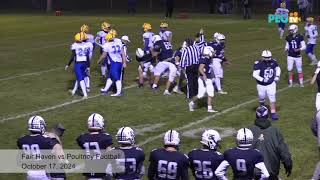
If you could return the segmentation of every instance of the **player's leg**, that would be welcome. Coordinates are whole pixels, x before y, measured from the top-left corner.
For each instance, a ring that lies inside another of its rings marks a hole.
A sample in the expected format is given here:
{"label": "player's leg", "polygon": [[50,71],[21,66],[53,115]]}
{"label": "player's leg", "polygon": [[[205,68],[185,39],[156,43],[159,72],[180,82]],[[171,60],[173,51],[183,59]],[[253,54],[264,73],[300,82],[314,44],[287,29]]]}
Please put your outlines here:
{"label": "player's leg", "polygon": [[73,96],[76,92],[79,86],[79,83],[76,79],[73,90],[71,90],[71,95]]}
{"label": "player's leg", "polygon": [[84,78],[86,73],[85,71],[87,66],[86,63],[79,63],[79,67],[80,71],[78,72],[78,76],[77,78],[79,82],[79,84],[81,88],[83,94],[83,98],[87,98],[87,92],[85,83]]}
{"label": "player's leg", "polygon": [[86,74],[84,78],[84,79],[86,86],[87,92],[90,92],[90,67],[87,67],[86,70]]}
{"label": "player's leg", "polygon": [[305,51],[308,56],[310,61],[311,61],[310,65],[316,65],[318,60],[317,59],[315,55],[313,49],[314,51],[314,48],[315,44],[309,44],[311,43],[307,44],[306,51]]}
{"label": "player's leg", "polygon": [[215,78],[214,81],[219,94],[227,94],[227,92],[224,92],[222,89],[221,84],[221,80],[223,76],[223,72],[222,67],[220,61],[221,60],[213,60],[213,70]]}
{"label": "player's leg", "polygon": [[299,79],[300,87],[304,87],[303,82],[304,77],[302,69],[302,57],[298,57],[300,58],[295,58],[295,63],[297,70]]}
{"label": "player's leg", "polygon": [[267,86],[266,85],[267,91],[267,93],[270,103],[271,116],[272,120],[277,120],[279,119],[277,114],[276,111],[276,84],[274,81],[273,83]]}
{"label": "player's leg", "polygon": [[100,90],[102,92],[100,93],[106,94],[109,90],[113,83],[111,76],[112,76],[111,73],[111,68],[109,72],[108,71],[108,76],[106,82],[105,87]]}
{"label": "player's leg", "polygon": [[174,64],[170,63],[171,62],[166,62],[168,65],[169,71],[168,80],[166,84],[166,88],[164,94],[165,95],[170,95],[169,89],[173,81],[175,80],[177,72],[177,69]]}
{"label": "player's leg", "polygon": [[156,66],[154,70],[154,81],[152,87],[154,89],[156,89],[158,86],[158,84],[160,80],[161,74],[168,68],[166,64],[163,62],[159,62]]}
{"label": "player's leg", "polygon": [[110,69],[111,73],[111,77],[114,82],[115,80],[116,88],[116,93],[111,95],[112,96],[121,96],[122,84],[122,63],[117,62],[113,62],[115,63],[112,63],[112,68]]}
{"label": "player's leg", "polygon": [[152,86],[154,78],[154,67],[151,62],[150,64],[149,62],[148,67],[146,71],[146,74],[149,70],[150,74],[149,81],[150,86]]}
{"label": "player's leg", "polygon": [[320,93],[317,93],[316,96],[316,104],[315,102],[316,106],[317,111],[319,111],[320,109]]}
{"label": "player's leg", "polygon": [[101,65],[101,76],[102,78],[106,78],[107,66],[107,60],[105,59]]}
{"label": "player's leg", "polygon": [[293,74],[292,69],[293,71],[294,58],[289,56],[287,56],[287,65],[288,75],[288,79],[289,87],[292,87],[293,83]]}
{"label": "player's leg", "polygon": [[265,103],[265,98],[267,94],[266,86],[261,85],[257,84],[257,90],[259,99],[259,103],[260,105],[264,105]]}
{"label": "player's leg", "polygon": [[213,84],[211,79],[207,79],[206,83],[205,81],[206,85],[206,92],[208,96],[207,102],[208,108],[208,110],[207,108],[208,112],[219,112],[215,110],[214,111],[212,104],[213,99],[214,95],[214,89]]}
{"label": "player's leg", "polygon": [[138,67],[139,81],[138,79],[139,83],[138,81],[138,85],[139,89],[141,87],[143,87],[144,83],[144,78],[143,71],[144,67],[140,64]]}
{"label": "player's leg", "polygon": [[197,100],[203,98],[206,92],[205,82],[199,77],[198,80],[198,94],[196,96],[192,97],[190,102],[189,103],[189,111],[194,111],[194,106]]}

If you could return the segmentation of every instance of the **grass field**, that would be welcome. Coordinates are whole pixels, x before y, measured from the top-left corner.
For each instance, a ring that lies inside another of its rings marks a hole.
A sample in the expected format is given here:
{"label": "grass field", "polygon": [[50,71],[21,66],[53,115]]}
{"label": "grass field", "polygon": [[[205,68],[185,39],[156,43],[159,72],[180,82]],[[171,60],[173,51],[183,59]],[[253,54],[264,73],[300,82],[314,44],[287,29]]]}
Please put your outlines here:
{"label": "grass field", "polygon": [[[68,128],[63,138],[63,146],[68,149],[77,148],[75,140],[80,133],[86,131],[86,121],[89,115],[94,112],[102,114],[106,120],[106,131],[114,135],[119,127],[124,126],[135,127],[139,132],[136,138],[137,143],[145,150],[147,166],[149,152],[154,148],[162,146],[161,134],[170,129],[177,129],[183,134],[182,139],[181,151],[188,152],[199,145],[200,132],[196,132],[198,128],[216,128],[222,131],[232,130],[251,125],[255,117],[254,109],[258,105],[255,80],[251,76],[253,63],[260,55],[261,49],[271,49],[274,56],[280,64],[283,72],[278,87],[279,92],[277,104],[280,120],[272,123],[282,131],[293,157],[294,166],[291,178],[286,178],[283,169],[280,176],[284,179],[293,179],[302,180],[311,178],[315,164],[319,157],[316,146],[316,141],[309,129],[309,124],[315,110],[314,103],[316,88],[306,83],[304,88],[287,88],[286,58],[284,51],[284,42],[279,39],[276,24],[267,24],[267,17],[245,21],[238,17],[232,16],[216,16],[196,14],[191,14],[189,19],[168,19],[169,27],[173,32],[174,48],[178,48],[185,38],[194,35],[201,27],[205,29],[207,40],[216,31],[224,33],[227,39],[226,57],[232,61],[232,65],[225,67],[224,89],[230,93],[226,95],[216,95],[214,106],[221,113],[211,114],[207,113],[205,107],[198,109],[192,113],[188,111],[187,101],[183,95],[162,96],[163,84],[158,92],[153,93],[148,86],[141,89],[136,87],[137,65],[135,61],[129,64],[126,70],[124,81],[126,87],[124,96],[117,98],[100,95],[99,90],[104,84],[99,78],[100,69],[96,63],[92,63],[92,85],[88,100],[81,100],[80,96],[72,97],[68,91],[72,84],[74,77],[72,70],[64,71],[64,65],[69,60],[70,52],[69,47],[73,40],[74,35],[83,23],[87,23],[91,28],[94,35],[107,15],[70,15],[58,17],[33,14],[6,15],[2,14],[0,18],[1,27],[0,56],[0,100],[1,104],[0,115],[1,130],[0,149],[16,149],[16,139],[23,134],[27,134],[27,119],[33,114],[38,114],[45,118],[48,128],[58,121]],[[141,25],[145,22],[151,22],[156,33],[162,19],[158,13],[153,15],[140,15],[128,17],[121,15],[107,16],[113,26],[121,35],[128,34],[132,42],[129,46],[130,56],[134,57],[135,49],[142,46]],[[313,67],[308,66],[309,61],[304,55],[304,72],[306,81],[312,77]],[[235,145],[233,136],[223,137],[223,147],[222,152],[226,149]],[[1,174],[0,179],[24,179],[24,175],[18,174]],[[70,174],[67,179],[82,179],[81,174]],[[192,137],[190,130],[194,130],[197,137]],[[98,60],[98,54],[96,50],[93,60]],[[300,32],[304,28],[301,23]],[[147,131],[151,126],[153,131]],[[320,51],[317,47],[316,53]]]}

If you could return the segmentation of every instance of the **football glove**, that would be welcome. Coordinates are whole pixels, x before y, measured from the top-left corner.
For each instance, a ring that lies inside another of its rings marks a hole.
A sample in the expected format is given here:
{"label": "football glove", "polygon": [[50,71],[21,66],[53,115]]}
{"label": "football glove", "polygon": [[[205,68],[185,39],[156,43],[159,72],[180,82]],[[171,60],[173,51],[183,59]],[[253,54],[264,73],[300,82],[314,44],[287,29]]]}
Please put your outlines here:
{"label": "football glove", "polygon": [[277,75],[274,80],[277,81],[281,80],[280,79],[279,75],[278,77]]}
{"label": "football glove", "polygon": [[284,162],[285,173],[287,176],[288,178],[291,174],[293,166],[292,168],[292,162],[288,163],[289,164],[285,163]]}

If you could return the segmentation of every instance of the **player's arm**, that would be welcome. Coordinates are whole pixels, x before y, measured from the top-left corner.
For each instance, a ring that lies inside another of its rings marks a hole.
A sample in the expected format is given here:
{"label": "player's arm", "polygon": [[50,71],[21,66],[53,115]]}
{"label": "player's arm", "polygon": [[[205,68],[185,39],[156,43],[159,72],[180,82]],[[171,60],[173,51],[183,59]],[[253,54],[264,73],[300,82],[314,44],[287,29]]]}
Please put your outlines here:
{"label": "player's arm", "polygon": [[252,76],[258,81],[263,82],[264,80],[264,78],[260,76],[260,70],[258,66],[258,63],[260,62],[256,61],[254,66],[254,70]]}
{"label": "player's arm", "polygon": [[149,161],[148,174],[148,179],[150,180],[154,180],[156,175],[157,170],[156,163],[153,157],[153,150],[150,155]]}
{"label": "player's arm", "polygon": [[278,149],[280,156],[280,158],[284,166],[287,176],[288,178],[291,174],[291,170],[292,171],[293,164],[291,156],[291,154],[287,145],[285,142],[283,137],[281,133],[277,129],[278,144],[279,142]]}
{"label": "player's arm", "polygon": [[99,65],[107,56],[107,52],[103,52],[97,62]]}
{"label": "player's arm", "polygon": [[228,162],[228,161],[225,160],[221,162],[221,163],[215,171],[215,175],[217,176],[219,180],[228,180],[226,176],[225,175],[227,170],[230,165]]}
{"label": "player's arm", "polygon": [[205,64],[200,64],[198,69],[199,73],[203,76],[203,80],[205,80],[206,82],[207,78],[206,75],[204,71],[205,67]]}
{"label": "player's arm", "polygon": [[122,62],[123,68],[126,68],[126,64],[127,60],[126,61],[127,57],[124,49],[124,46],[122,46],[121,50]]}
{"label": "player's arm", "polygon": [[149,38],[145,38],[145,36],[143,40],[144,42],[144,50],[145,50],[149,49],[149,43],[150,39]]}
{"label": "player's arm", "polygon": [[276,73],[275,81],[279,81],[281,73],[281,69],[278,65],[275,69]]}
{"label": "player's arm", "polygon": [[76,57],[76,51],[74,50],[72,50],[72,53],[69,61],[65,67],[65,70],[69,69],[68,68],[75,59]]}
{"label": "player's arm", "polygon": [[288,42],[286,40],[285,48],[285,52],[288,52],[289,51],[289,47],[290,47]]}
{"label": "player's arm", "polygon": [[189,166],[189,157],[188,159],[187,155],[185,155],[186,157],[185,161],[183,162],[183,166],[181,176],[181,180],[189,180],[189,176],[188,172]]}
{"label": "player's arm", "polygon": [[300,51],[304,51],[306,49],[306,45],[305,41],[301,41],[301,47],[297,50]]}
{"label": "player's arm", "polygon": [[270,176],[268,171],[264,163],[265,162],[262,162],[255,164],[255,167],[259,169],[260,171],[258,172],[261,172],[261,176],[260,180],[263,180],[268,179],[269,175]]}

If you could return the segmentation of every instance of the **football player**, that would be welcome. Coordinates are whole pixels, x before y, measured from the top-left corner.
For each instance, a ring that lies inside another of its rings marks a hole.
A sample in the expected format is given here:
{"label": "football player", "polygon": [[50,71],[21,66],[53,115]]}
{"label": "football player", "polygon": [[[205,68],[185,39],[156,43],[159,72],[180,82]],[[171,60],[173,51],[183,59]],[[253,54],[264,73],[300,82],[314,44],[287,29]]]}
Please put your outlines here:
{"label": "football player", "polygon": [[212,47],[215,51],[214,58],[213,56],[212,63],[212,70],[214,75],[214,79],[213,80],[215,85],[217,89],[219,94],[228,94],[227,92],[223,91],[221,83],[221,79],[223,78],[223,68],[222,63],[226,63],[228,64],[229,62],[224,56],[225,41],[225,37],[224,35],[219,33],[215,33],[213,37],[214,37],[214,40],[208,43],[207,45]]}
{"label": "football player", "polygon": [[314,48],[316,44],[318,35],[317,27],[314,23],[314,19],[313,17],[309,17],[306,19],[307,21],[305,28],[304,26],[305,30],[305,36],[306,36],[308,40],[306,49],[306,53],[308,56],[311,62],[310,66],[311,65],[317,65],[318,60],[317,59],[314,53]]}
{"label": "football player", "polygon": [[123,159],[117,159],[117,164],[124,166],[124,172],[122,173],[117,173],[113,175],[115,179],[128,180],[137,180],[142,178],[142,177],[145,173],[145,169],[143,163],[145,159],[145,155],[143,150],[141,148],[137,147],[134,146],[135,142],[135,134],[133,130],[129,127],[121,127],[118,131],[116,137],[120,147],[114,149],[123,151],[125,158]]}
{"label": "football player", "polygon": [[222,154],[219,152],[217,150],[219,146],[219,141],[221,141],[221,139],[220,135],[217,131],[210,129],[205,131],[202,135],[200,143],[201,143],[203,147],[201,148],[192,150],[188,155],[190,164],[190,167],[194,176],[196,180],[206,180],[204,179],[216,180],[217,178],[214,173],[216,169],[224,159]]}
{"label": "football player", "polygon": [[183,50],[183,48],[187,47],[187,42],[184,41],[181,47],[177,49],[174,53],[173,57],[175,62],[176,68],[177,66],[177,76],[178,78],[176,80],[176,84],[174,88],[173,87],[172,91],[179,94],[183,94],[181,90],[181,84],[185,76],[184,70],[180,67],[180,62]]}
{"label": "football player", "polygon": [[[23,136],[19,138],[18,137],[17,144],[18,148],[24,151],[23,152],[23,153],[28,154],[41,154],[41,150],[52,150],[53,154],[61,156],[63,152],[61,145],[56,141],[52,139],[48,136],[44,135],[46,128],[46,124],[44,119],[40,116],[33,116],[29,118],[28,123],[28,129],[30,133],[31,134]],[[27,173],[27,178],[25,179],[35,179],[48,180],[50,179],[47,174],[48,173],[44,170],[28,170]]]}
{"label": "football player", "polygon": [[82,32],[75,34],[75,41],[71,46],[72,54],[68,64],[64,67],[66,71],[73,61],[75,62],[74,66],[74,70],[76,77],[76,81],[73,89],[70,94],[74,95],[75,94],[77,90],[79,85],[80,85],[83,95],[83,99],[87,99],[87,88],[84,79],[87,75],[86,76],[89,66],[90,68],[90,52],[92,51],[93,47],[91,43],[84,42],[87,38],[86,34]]}
{"label": "football player", "polygon": [[143,87],[144,85],[144,78],[148,77],[147,76],[148,70],[151,74],[151,76],[150,79],[149,77],[151,86],[152,84],[151,80],[153,79],[153,65],[155,62],[150,51],[144,51],[140,48],[139,47],[136,51],[136,60],[138,61],[139,65],[138,67],[139,77],[138,87]]}
{"label": "football player", "polygon": [[98,61],[98,64],[102,61],[108,56],[110,59],[110,69],[108,77],[106,83],[105,88],[101,89],[101,93],[102,93],[106,94],[113,83],[114,82],[115,82],[117,91],[115,92],[117,93],[110,95],[113,96],[121,96],[122,92],[122,74],[123,70],[126,66],[126,56],[124,52],[124,48],[122,43],[120,39],[116,38],[117,33],[115,30],[111,30],[106,36],[105,38],[107,42],[103,45],[103,52]]}
{"label": "football player", "polygon": [[212,106],[212,103],[214,95],[214,89],[212,81],[210,78],[211,76],[211,72],[212,58],[214,53],[214,49],[210,46],[206,46],[203,51],[202,55],[199,61],[199,70],[198,70],[200,75],[198,79],[198,92],[197,96],[193,97],[191,101],[190,103],[189,101],[189,111],[194,111],[194,106],[196,101],[199,99],[203,98],[206,94],[208,95],[207,100],[208,109],[206,110],[209,112],[219,112],[215,110],[214,110]]}
{"label": "football player", "polygon": [[129,56],[127,45],[127,44],[131,42],[128,36],[126,35],[125,35],[121,37],[121,39],[124,49],[124,54],[125,52],[127,62],[131,62],[131,60]]}
{"label": "football player", "polygon": [[171,43],[172,43],[172,32],[168,30],[168,23],[164,22],[163,21],[160,25],[160,30],[159,34],[162,39],[162,40],[167,41]]}
{"label": "football player", "polygon": [[[280,15],[288,17],[289,11],[286,7],[286,3],[284,2],[281,3],[279,8],[277,8],[275,13],[276,15]],[[280,34],[280,39],[284,38],[283,37],[283,36],[285,29],[285,23],[281,22],[279,23],[278,24],[278,30]]]}
{"label": "football player", "polygon": [[169,42],[163,41],[159,35],[155,35],[152,39],[153,47],[151,50],[153,56],[157,58],[158,63],[154,69],[154,83],[153,81],[152,89],[157,89],[160,78],[162,73],[164,73],[168,68],[169,70],[169,75],[168,80],[166,84],[165,90],[163,94],[166,95],[172,95],[169,91],[171,84],[175,79],[177,71],[173,58],[173,52],[171,44]]}
{"label": "football player", "polygon": [[306,45],[303,36],[298,33],[298,26],[294,24],[293,24],[289,26],[289,35],[286,37],[286,41],[285,50],[287,53],[287,65],[288,75],[289,87],[293,87],[293,74],[292,69],[293,71],[293,66],[295,63],[297,70],[299,79],[300,87],[304,87],[303,82],[302,62],[301,50],[302,51],[306,49]]}
{"label": "football player", "polygon": [[253,138],[252,131],[246,128],[241,128],[243,129],[238,130],[236,138],[237,143],[237,147],[229,149],[224,152],[224,159],[217,169],[216,168],[215,174],[219,179],[223,180],[227,179],[225,175],[227,170],[230,165],[233,171],[233,179],[245,179],[247,180],[254,179],[255,175],[255,169],[258,169],[261,174],[261,179],[268,179],[269,174],[264,163],[264,160],[262,155],[259,151],[255,149],[251,149]]}
{"label": "football player", "polygon": [[316,104],[316,110],[319,111],[320,109],[320,78],[319,74],[320,70],[320,62],[318,62],[317,68],[315,72],[314,73],[313,77],[310,83],[312,86],[315,82],[316,81],[317,81],[318,89],[318,91],[316,97],[316,101],[315,106]]}
{"label": "football player", "polygon": [[270,102],[271,116],[272,120],[279,120],[278,116],[276,112],[276,82],[280,80],[281,70],[276,60],[272,58],[272,56],[271,51],[267,50],[263,50],[261,55],[262,59],[258,61],[255,61],[253,68],[253,77],[256,79],[257,83],[257,90],[259,98],[259,101],[260,105],[264,105],[265,101],[265,97],[268,96]]}
{"label": "football player", "polygon": [[152,46],[152,38],[154,35],[153,31],[152,33],[152,28],[151,24],[147,23],[144,23],[142,27],[143,29],[143,37],[144,51],[150,51],[150,49]]}
{"label": "football player", "polygon": [[[87,121],[88,132],[84,133],[81,134],[76,140],[76,141],[80,148],[86,151],[87,152],[93,151],[95,154],[96,152],[95,157],[99,157],[102,153],[101,151],[106,150],[108,151],[111,150],[112,142],[112,136],[107,133],[104,132],[104,119],[101,115],[97,113],[92,113],[89,117]],[[86,173],[82,174],[88,179],[92,179],[101,180],[107,175],[104,173],[96,173],[92,170],[94,172],[90,173]],[[87,166],[86,168],[90,168],[88,170],[91,168]]]}
{"label": "football player", "polygon": [[[111,27],[109,23],[105,22],[104,21],[101,25],[101,31],[97,32],[96,39],[95,37],[95,42],[97,42],[99,44],[104,45],[105,43],[105,38],[108,33],[111,29],[110,27]],[[104,78],[106,78],[106,73],[107,69],[108,61],[106,58],[103,63],[101,65],[101,76]],[[101,46],[100,50],[100,54],[103,54],[103,49]]]}
{"label": "football player", "polygon": [[80,27],[80,32],[83,32],[87,34],[87,38],[89,38],[85,41],[92,43],[93,46],[95,46],[95,42],[94,37],[91,33],[90,35],[90,30],[88,25],[84,24]]}
{"label": "football player", "polygon": [[150,153],[150,157],[149,159],[150,163],[148,169],[148,180],[166,180],[170,179],[177,180],[189,180],[188,171],[189,165],[188,158],[186,155],[178,151],[180,143],[180,136],[178,132],[174,130],[170,130],[165,133],[164,138],[164,148],[155,149]]}

